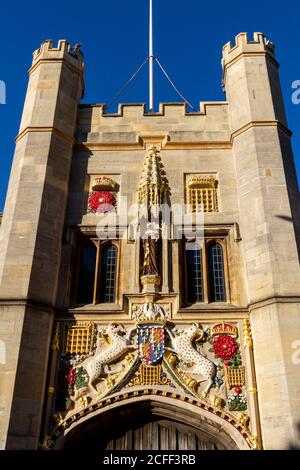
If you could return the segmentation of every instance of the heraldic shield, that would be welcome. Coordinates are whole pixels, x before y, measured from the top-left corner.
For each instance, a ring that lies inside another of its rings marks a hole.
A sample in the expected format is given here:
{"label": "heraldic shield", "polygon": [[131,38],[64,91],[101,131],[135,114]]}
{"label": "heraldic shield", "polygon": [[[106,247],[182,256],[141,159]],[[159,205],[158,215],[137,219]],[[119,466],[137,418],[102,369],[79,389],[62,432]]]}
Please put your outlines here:
{"label": "heraldic shield", "polygon": [[142,361],[146,364],[154,364],[158,362],[163,356],[165,349],[165,335],[164,326],[147,324],[142,325],[137,325],[137,350],[138,354]]}

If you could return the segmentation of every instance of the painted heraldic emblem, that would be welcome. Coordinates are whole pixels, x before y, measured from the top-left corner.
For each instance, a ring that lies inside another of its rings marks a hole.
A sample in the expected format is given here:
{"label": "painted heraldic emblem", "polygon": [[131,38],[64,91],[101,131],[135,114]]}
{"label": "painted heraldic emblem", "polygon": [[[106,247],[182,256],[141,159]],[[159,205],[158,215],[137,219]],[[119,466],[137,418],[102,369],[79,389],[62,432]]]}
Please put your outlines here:
{"label": "painted heraldic emblem", "polygon": [[165,314],[161,306],[150,302],[142,305],[134,316],[137,325],[136,346],[137,352],[142,361],[148,365],[157,363],[163,356],[165,349],[165,329],[164,327],[166,320]]}
{"label": "painted heraldic emblem", "polygon": [[144,325],[137,325],[137,350],[138,354],[142,361],[146,364],[154,364],[158,362],[163,356],[165,348],[165,338],[164,327],[162,326],[148,324]]}

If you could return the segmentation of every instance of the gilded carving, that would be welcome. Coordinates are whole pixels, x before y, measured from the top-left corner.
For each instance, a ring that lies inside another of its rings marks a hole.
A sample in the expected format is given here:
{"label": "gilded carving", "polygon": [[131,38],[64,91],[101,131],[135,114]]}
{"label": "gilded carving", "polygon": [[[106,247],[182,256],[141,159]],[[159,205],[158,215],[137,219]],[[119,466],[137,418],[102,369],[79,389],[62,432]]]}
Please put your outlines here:
{"label": "gilded carving", "polygon": [[[169,388],[173,389],[173,395],[179,397],[183,390],[189,397],[191,403],[207,404],[205,408],[220,416],[228,410],[236,416],[237,423],[246,428],[248,419],[246,413],[247,401],[245,382],[245,368],[242,363],[240,350],[238,329],[236,325],[220,321],[210,326],[202,326],[196,323],[191,324],[175,325],[167,315],[162,305],[150,301],[143,304],[134,304],[130,327],[113,322],[104,327],[86,322],[66,322],[61,328],[65,338],[62,342],[60,379],[62,390],[67,386],[66,406],[56,410],[61,413],[57,425],[65,427],[68,420],[83,416],[86,411],[104,406],[98,402],[105,398],[112,401],[116,392],[129,390],[121,396],[129,395],[133,386],[135,394],[139,393],[140,387],[146,395],[150,386],[156,386],[154,393],[161,393],[165,396],[169,396]],[[75,354],[69,345],[88,335],[78,335],[79,328],[91,328],[96,339],[90,345],[91,349],[79,347],[76,351],[89,351],[89,354]],[[77,334],[68,337],[69,328]]]}
{"label": "gilded carving", "polygon": [[[171,341],[171,346],[173,350],[178,357],[182,364],[181,369],[184,374],[199,375],[208,382],[204,392],[206,394],[208,393],[214,382],[214,378],[216,375],[216,365],[193,347],[193,340],[197,338],[202,339],[204,334],[197,324],[194,324],[185,330],[179,330],[174,333],[169,329],[169,333]],[[189,364],[192,367],[188,367]]]}
{"label": "gilded carving", "polygon": [[54,335],[53,335],[51,347],[53,351],[59,351],[60,347],[60,322],[56,322],[54,330]]}
{"label": "gilded carving", "polygon": [[192,212],[196,212],[200,210],[204,212],[218,212],[218,208],[217,187],[218,183],[216,179],[212,176],[194,175],[187,178],[186,185],[187,200]]}
{"label": "gilded carving", "polygon": [[106,329],[105,327],[105,333],[109,338],[109,344],[108,348],[96,352],[93,357],[88,358],[79,364],[87,371],[88,377],[88,386],[92,391],[97,392],[94,382],[100,378],[106,367],[112,362],[122,357],[130,348],[134,350],[134,346],[130,344],[129,338],[125,335],[126,331],[122,324],[110,323]]}
{"label": "gilded carving", "polygon": [[138,188],[138,203],[144,205],[149,208],[154,205],[166,203],[169,191],[169,185],[163,169],[158,149],[154,146],[149,148],[145,157],[143,169]]}
{"label": "gilded carving", "polygon": [[245,367],[243,366],[233,367],[227,366],[229,367],[225,367],[227,383],[228,384],[228,388],[230,389],[234,387],[241,387],[245,386]]}
{"label": "gilded carving", "polygon": [[87,355],[92,353],[94,345],[94,323],[89,321],[85,322],[67,322],[63,323],[63,339],[62,350],[63,354],[74,354]]}
{"label": "gilded carving", "polygon": [[136,373],[132,380],[129,382],[129,386],[140,385],[166,385],[169,381],[165,373],[162,369],[161,364],[151,365],[141,364],[140,368]]}
{"label": "gilded carving", "polygon": [[249,319],[244,319],[243,324],[243,332],[244,344],[244,348],[251,348],[253,347],[253,343],[251,327]]}

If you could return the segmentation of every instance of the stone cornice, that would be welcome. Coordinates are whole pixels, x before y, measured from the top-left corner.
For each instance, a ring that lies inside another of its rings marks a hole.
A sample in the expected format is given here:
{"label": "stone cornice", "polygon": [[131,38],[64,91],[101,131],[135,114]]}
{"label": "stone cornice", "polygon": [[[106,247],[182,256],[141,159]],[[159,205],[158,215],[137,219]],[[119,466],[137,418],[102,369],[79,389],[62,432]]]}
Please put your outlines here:
{"label": "stone cornice", "polygon": [[[160,145],[161,150],[181,150],[185,149],[189,150],[218,149],[232,149],[232,144],[229,140],[222,141],[214,140],[210,141],[204,140],[195,140],[191,141],[187,140],[176,139],[176,136],[165,134],[156,134],[146,135],[137,133],[135,138],[128,141],[118,142],[114,141],[87,141],[76,143],[76,147],[80,149],[86,149],[90,151],[97,150],[115,151],[124,150],[145,150],[149,143]],[[99,140],[101,139],[101,134],[99,134]]]}
{"label": "stone cornice", "polygon": [[55,311],[55,307],[52,305],[43,302],[37,301],[33,299],[28,299],[8,298],[6,299],[0,299],[0,306],[20,306],[32,308],[37,310],[46,312],[52,314],[50,315],[54,315]]}
{"label": "stone cornice", "polygon": [[[248,314],[257,309],[276,304],[282,304],[293,303],[300,304],[300,295],[279,295],[264,298],[251,302],[246,306],[240,306],[221,304],[216,305],[206,304],[185,308],[179,308],[177,312],[173,317],[176,323],[185,322],[188,320],[194,320],[196,315],[200,316],[202,321],[217,319],[221,316],[225,319],[238,320],[248,318]],[[56,312],[57,319],[66,320],[76,317],[78,319],[79,317],[92,319],[97,320],[120,320],[130,323],[132,323],[123,307],[117,305],[112,309],[102,308],[98,308],[99,306],[80,308],[58,309],[52,305],[37,301],[33,299],[16,299],[0,299],[0,306],[21,306],[28,307],[53,314]],[[179,293],[173,293],[170,297],[176,297]],[[140,294],[141,302],[144,296]]]}
{"label": "stone cornice", "polygon": [[20,140],[29,133],[33,132],[36,133],[51,133],[65,140],[72,145],[75,143],[75,139],[71,136],[59,130],[58,128],[54,127],[26,127],[21,133],[17,135],[15,141],[17,142]]}
{"label": "stone cornice", "polygon": [[[148,143],[159,143],[161,146],[161,150],[209,150],[214,149],[218,150],[231,149],[235,138],[252,128],[257,127],[276,127],[291,137],[292,133],[284,124],[276,120],[273,121],[269,120],[267,121],[251,121],[244,125],[240,128],[232,132],[228,141],[224,140],[214,140],[210,141],[204,140],[196,140],[192,141],[176,139],[176,136],[170,136],[169,134],[149,135],[141,135],[137,134],[135,139],[131,139],[129,142],[97,141],[87,141],[76,143],[76,146],[79,150],[84,149],[88,151],[102,151],[141,150],[145,150]],[[99,140],[101,137],[99,134]]]}
{"label": "stone cornice", "polygon": [[292,132],[283,124],[280,122],[276,120],[272,121],[251,121],[246,124],[232,133],[231,136],[231,144],[233,144],[235,138],[242,134],[243,133],[255,127],[276,127],[283,131],[284,132],[290,137],[292,136]]}
{"label": "stone cornice", "polygon": [[[231,149],[233,145],[229,142],[182,142],[178,143],[174,142],[175,143],[168,143],[162,146],[162,150],[199,150],[224,149]],[[76,147],[80,149],[85,149],[89,151],[93,151],[102,150],[111,151],[134,150],[145,150],[145,145],[128,143],[129,144],[123,143],[118,144],[112,143],[94,143],[84,142],[76,145]]]}
{"label": "stone cornice", "polygon": [[66,60],[62,58],[52,58],[42,59],[43,58],[39,59],[32,65],[28,71],[28,74],[31,75],[41,63],[50,63],[48,62],[55,63],[63,64],[67,67],[73,72],[77,73],[79,75],[83,78],[83,71],[82,67],[81,69],[75,66],[70,63],[66,62]]}
{"label": "stone cornice", "polygon": [[264,56],[267,56],[272,63],[277,67],[279,67],[279,64],[276,59],[273,58],[268,52],[268,51],[244,51],[232,58],[231,60],[227,60],[225,64],[224,65],[224,72],[225,72],[227,68],[234,64],[242,57]]}
{"label": "stone cornice", "polygon": [[259,299],[249,303],[248,307],[250,312],[257,309],[276,304],[296,303],[300,303],[300,295],[279,295],[277,296],[272,296]]}
{"label": "stone cornice", "polygon": [[165,150],[173,149],[180,150],[197,150],[224,149],[230,149],[233,147],[232,146],[231,142],[222,141],[218,142],[216,141],[208,142],[204,141],[194,142],[176,142],[172,141],[174,142],[167,142],[161,147]]}

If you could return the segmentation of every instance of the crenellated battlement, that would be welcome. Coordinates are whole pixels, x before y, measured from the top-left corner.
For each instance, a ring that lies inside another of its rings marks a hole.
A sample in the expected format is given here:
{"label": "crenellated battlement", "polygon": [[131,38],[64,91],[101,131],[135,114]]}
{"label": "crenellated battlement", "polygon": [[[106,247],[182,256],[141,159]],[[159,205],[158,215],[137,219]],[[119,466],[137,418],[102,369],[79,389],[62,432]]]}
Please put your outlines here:
{"label": "crenellated battlement", "polygon": [[223,102],[201,102],[197,111],[187,112],[186,106],[181,103],[160,103],[158,112],[147,112],[146,104],[120,104],[116,113],[106,113],[104,104],[80,104],[78,112],[76,137],[78,142],[88,142],[106,147],[120,145],[127,145],[140,148],[141,140],[146,141],[162,142],[169,147],[176,143],[180,146],[188,142],[194,145],[205,142],[230,142],[230,131],[228,107],[228,102]]}
{"label": "crenellated battlement", "polygon": [[59,59],[61,60],[65,60],[77,68],[83,69],[84,65],[83,60],[83,54],[80,49],[80,45],[78,44],[71,46],[67,40],[59,40],[57,47],[53,47],[53,40],[45,40],[38,49],[33,52],[33,59],[32,66],[36,65],[37,62],[41,60],[55,60]]}
{"label": "crenellated battlement", "polygon": [[132,117],[136,118],[141,117],[145,117],[150,118],[175,116],[179,117],[188,116],[204,116],[225,109],[225,114],[227,111],[228,103],[224,101],[219,102],[200,102],[198,110],[188,111],[187,105],[184,103],[173,102],[159,103],[159,110],[156,112],[148,112],[145,103],[120,103],[118,106],[118,111],[113,113],[106,110],[105,104],[81,104],[80,107],[82,114],[89,108],[97,108],[97,113],[100,118],[123,117]]}
{"label": "crenellated battlement", "polygon": [[223,57],[222,62],[223,68],[234,60],[242,54],[250,55],[255,54],[266,54],[270,56],[275,61],[275,45],[271,41],[267,40],[264,34],[260,32],[253,32],[253,40],[250,40],[246,32],[238,34],[235,38],[235,42],[234,46],[230,41],[223,47]]}

